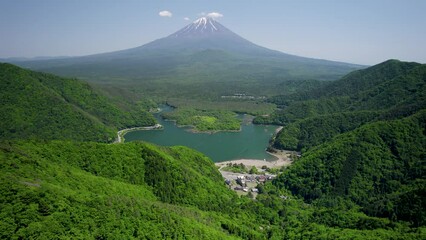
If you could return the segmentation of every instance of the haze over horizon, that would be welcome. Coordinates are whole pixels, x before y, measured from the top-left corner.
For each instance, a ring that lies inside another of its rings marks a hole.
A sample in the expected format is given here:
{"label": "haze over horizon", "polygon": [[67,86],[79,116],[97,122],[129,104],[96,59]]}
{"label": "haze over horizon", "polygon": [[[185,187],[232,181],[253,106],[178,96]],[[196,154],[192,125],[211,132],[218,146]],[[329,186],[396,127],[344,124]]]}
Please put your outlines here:
{"label": "haze over horizon", "polygon": [[372,1],[338,1],[332,0],[320,1],[271,1],[266,4],[254,0],[250,1],[188,1],[173,2],[169,1],[127,1],[123,3],[96,0],[86,1],[59,1],[47,0],[39,1],[19,0],[15,1],[5,0],[0,3],[0,58],[50,56],[78,56],[109,52],[136,47],[169,35],[200,17],[209,14],[230,29],[253,43],[275,50],[300,56],[369,65],[384,61],[391,58],[426,63],[426,48],[422,47],[426,36],[424,28],[426,17],[423,12],[426,8],[426,1],[416,0],[408,2],[399,0],[390,2],[382,0]]}

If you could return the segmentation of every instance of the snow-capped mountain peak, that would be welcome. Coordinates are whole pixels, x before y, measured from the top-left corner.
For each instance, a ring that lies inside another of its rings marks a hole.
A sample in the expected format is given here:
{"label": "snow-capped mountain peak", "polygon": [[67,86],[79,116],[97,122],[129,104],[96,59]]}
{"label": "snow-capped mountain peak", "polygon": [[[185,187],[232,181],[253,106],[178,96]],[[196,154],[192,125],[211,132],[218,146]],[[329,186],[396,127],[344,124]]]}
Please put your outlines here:
{"label": "snow-capped mountain peak", "polygon": [[210,17],[201,17],[177,32],[171,35],[173,37],[199,36],[210,35],[215,33],[230,32],[230,31],[218,22],[212,18]]}
{"label": "snow-capped mountain peak", "polygon": [[196,29],[201,28],[203,30],[205,30],[209,28],[212,31],[216,31],[218,30],[214,22],[217,22],[214,19],[206,17],[202,17],[193,22],[194,25]]}

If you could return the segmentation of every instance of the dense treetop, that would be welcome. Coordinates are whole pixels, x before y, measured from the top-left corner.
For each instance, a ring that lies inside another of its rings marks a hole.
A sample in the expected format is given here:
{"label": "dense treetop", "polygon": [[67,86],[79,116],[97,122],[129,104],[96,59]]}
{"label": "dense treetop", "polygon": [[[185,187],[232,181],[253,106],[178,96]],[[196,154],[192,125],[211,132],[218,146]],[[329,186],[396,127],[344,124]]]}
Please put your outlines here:
{"label": "dense treetop", "polygon": [[283,124],[283,130],[273,139],[272,144],[274,148],[302,151],[302,157],[273,182],[277,188],[290,191],[293,195],[301,197],[307,202],[327,207],[334,206],[334,198],[342,197],[343,201],[356,206],[367,215],[375,217],[385,217],[393,221],[405,221],[416,227],[425,225],[426,207],[425,199],[426,191],[425,157],[426,141],[426,106],[426,65],[389,60],[378,65],[351,73],[340,80],[318,89],[306,92],[297,99],[292,96],[282,96],[271,99],[284,107],[269,117],[257,118],[258,122],[273,122]]}
{"label": "dense treetop", "polygon": [[[1,239],[30,238],[143,239],[229,239],[336,238],[386,238],[393,237],[411,239],[422,239],[421,229],[410,228],[402,222],[397,222],[382,218],[367,216],[345,200],[335,202],[333,206],[326,207],[322,204],[306,204],[278,185],[259,186],[262,192],[255,201],[246,197],[240,198],[226,187],[222,178],[211,161],[201,154],[184,147],[165,148],[143,143],[109,144],[82,142],[54,141],[45,142],[33,141],[0,141],[0,218]],[[282,195],[289,196],[283,200]]]}
{"label": "dense treetop", "polygon": [[426,124],[426,111],[422,110],[417,114],[400,120],[382,121],[366,124],[361,127],[338,136],[309,150],[295,163],[275,181],[275,185],[290,189],[293,194],[303,197],[306,201],[311,202],[316,199],[338,196],[344,196],[348,201],[352,201],[361,207],[366,214],[373,216],[385,217],[408,221],[416,226],[424,225],[426,215],[424,198],[426,183],[426,138],[425,134]]}

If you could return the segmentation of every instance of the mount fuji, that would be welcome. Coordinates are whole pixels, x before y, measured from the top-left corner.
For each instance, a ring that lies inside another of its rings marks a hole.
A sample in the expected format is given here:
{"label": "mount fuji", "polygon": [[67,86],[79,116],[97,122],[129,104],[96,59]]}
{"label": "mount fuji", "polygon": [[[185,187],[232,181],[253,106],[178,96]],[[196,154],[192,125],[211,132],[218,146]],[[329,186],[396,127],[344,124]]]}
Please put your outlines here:
{"label": "mount fuji", "polygon": [[176,82],[192,80],[200,82],[211,81],[237,81],[241,80],[270,81],[295,80],[303,79],[334,80],[363,66],[345,63],[300,57],[269,49],[255,44],[241,37],[224,26],[214,19],[209,17],[202,17],[169,36],[159,39],[135,48],[107,53],[61,59],[15,62],[15,64],[32,69],[49,72],[60,75],[84,78],[90,81],[116,83],[130,80],[134,83],[148,81],[157,81],[164,80]]}
{"label": "mount fuji", "polygon": [[231,51],[232,52],[251,53],[256,50],[258,54],[264,51],[271,53],[274,51],[258,46],[243,38],[228,29],[212,18],[208,17],[202,17],[178,31],[166,37],[147,44],[141,47],[143,49],[180,49],[193,50],[197,51],[210,49]]}

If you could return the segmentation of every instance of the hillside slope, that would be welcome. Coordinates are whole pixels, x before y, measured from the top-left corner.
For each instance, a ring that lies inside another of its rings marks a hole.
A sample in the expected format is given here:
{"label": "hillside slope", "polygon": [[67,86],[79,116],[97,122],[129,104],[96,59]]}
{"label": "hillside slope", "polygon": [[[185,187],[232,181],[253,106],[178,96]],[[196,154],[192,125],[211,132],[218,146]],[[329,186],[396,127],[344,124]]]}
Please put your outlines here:
{"label": "hillside slope", "polygon": [[[2,133],[0,141],[0,239],[46,239],[67,238],[90,239],[356,239],[425,239],[425,195],[426,117],[424,97],[425,68],[423,64],[399,72],[398,75],[359,91],[353,91],[353,95],[332,95],[305,101],[289,101],[288,107],[276,114],[278,120],[285,122],[288,136],[292,137],[295,148],[305,148],[301,158],[274,180],[257,186],[259,192],[253,201],[253,192],[246,197],[239,197],[225,185],[222,177],[210,159],[199,153],[184,147],[161,147],[139,142],[112,144],[74,141],[79,140],[109,141],[115,133],[115,127],[147,123],[150,118],[140,115],[142,108],[133,108],[127,113],[85,84],[78,81],[24,70],[8,64],[2,64],[0,70],[2,105],[0,119]],[[72,140],[68,141],[49,141],[54,138]]]}
{"label": "hillside slope", "polygon": [[[272,99],[284,108],[280,111],[275,112],[272,116],[258,119],[259,122],[271,121],[285,125],[271,144],[276,148],[302,151],[302,156],[290,167],[274,181],[274,186],[283,191],[290,191],[293,195],[301,197],[306,202],[329,209],[337,205],[355,205],[368,216],[377,217],[385,217],[393,221],[405,221],[416,227],[425,225],[425,213],[426,175],[425,169],[426,143],[426,65],[390,60],[367,69],[354,72],[339,80],[319,89],[309,91],[297,99],[290,96],[280,96]],[[332,222],[328,215],[316,215]]]}
{"label": "hillside slope", "polygon": [[[302,93],[301,100],[295,99],[291,96],[277,96],[270,100],[284,108],[275,112],[268,117],[259,117],[255,119],[255,123],[273,123],[286,126],[278,135],[273,143],[276,147],[300,150],[308,145],[296,141],[309,138],[321,143],[318,139],[327,140],[338,134],[351,130],[367,122],[382,120],[390,120],[409,116],[421,110],[426,108],[426,65],[424,64],[402,62],[394,60],[390,60],[364,70],[360,70],[349,74],[340,80],[319,88]],[[371,117],[363,117],[368,113]]]}
{"label": "hillside slope", "polygon": [[323,238],[346,239],[385,238],[394,237],[412,239],[422,239],[422,229],[410,228],[403,222],[395,222],[375,217],[369,217],[355,209],[335,212],[339,217],[340,225],[336,226],[334,222],[320,217],[324,215],[324,209],[313,205],[307,205],[290,195],[289,199],[283,199],[281,190],[268,190],[268,186],[261,187],[264,191],[258,195],[256,202],[247,197],[239,197],[227,187],[212,161],[201,154],[187,148],[181,147],[166,148],[143,143],[110,144],[55,141],[46,142],[26,141],[0,141],[0,239],[43,239],[66,238],[91,239],[270,239]]}
{"label": "hillside slope", "polygon": [[155,124],[154,118],[143,109],[136,106],[126,110],[119,107],[91,87],[86,83],[73,79],[62,78],[49,74],[35,72],[17,67],[10,64],[0,64],[0,98],[2,102],[0,106],[0,139],[27,139],[31,138],[87,140],[109,142],[115,138],[117,129],[134,126],[143,126]]}
{"label": "hillside slope", "polygon": [[387,217],[393,219],[408,221],[415,226],[424,226],[426,217],[426,203],[424,197],[426,193],[426,109],[404,119],[389,121],[381,121],[367,124],[354,130],[338,136],[331,140],[310,149],[273,183],[279,187],[289,189],[294,194],[301,197],[310,202],[317,199],[342,196],[349,201],[353,202],[362,207],[362,211],[371,216]]}
{"label": "hillside slope", "polygon": [[[232,239],[222,227],[230,221],[228,217],[212,212],[203,212],[199,209],[227,212],[237,196],[225,187],[222,178],[210,160],[191,150],[184,148],[161,148],[146,144],[136,143],[113,145],[94,143],[81,143],[56,141],[41,143],[21,142],[0,142],[1,181],[0,214],[2,220],[0,226],[1,239],[26,238],[57,238],[64,237],[98,239],[112,238],[117,239],[142,238],[153,239],[181,238],[216,239]],[[259,235],[247,226],[241,225],[239,230],[249,236],[255,237]]]}

